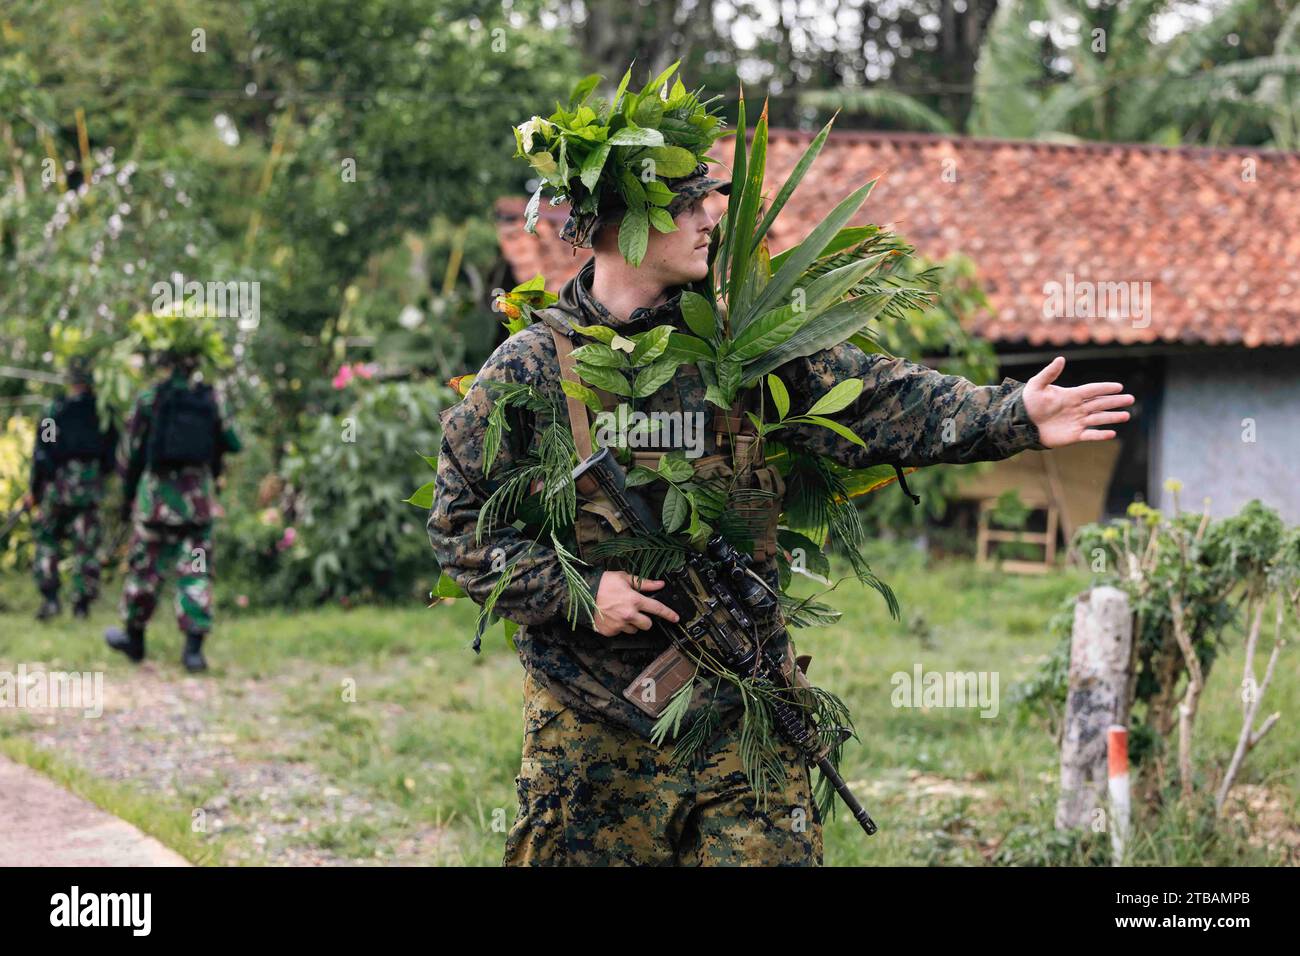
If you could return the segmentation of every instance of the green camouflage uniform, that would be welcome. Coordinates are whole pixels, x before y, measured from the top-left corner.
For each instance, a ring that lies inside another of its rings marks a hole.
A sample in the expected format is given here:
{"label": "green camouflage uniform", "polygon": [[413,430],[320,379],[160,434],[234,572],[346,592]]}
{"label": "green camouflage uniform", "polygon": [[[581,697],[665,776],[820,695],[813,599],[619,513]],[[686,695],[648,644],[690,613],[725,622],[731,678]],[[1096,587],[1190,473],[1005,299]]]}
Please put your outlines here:
{"label": "green camouflage uniform", "polygon": [[[214,482],[221,472],[223,454],[239,452],[242,447],[220,393],[216,395],[218,415],[218,453],[210,465],[187,465],[158,474],[148,468],[148,442],[159,385],[145,390],[136,401],[128,424],[124,455],[119,463],[128,502],[132,502],[133,532],[120,610],[127,627],[143,629],[153,614],[164,578],[170,568],[177,575],[175,609],[178,625],[185,634],[208,634],[212,625]],[[166,385],[185,384],[184,376],[174,374]]]}
{"label": "green camouflage uniform", "polygon": [[[515,639],[526,674],[524,762],[518,782],[521,808],[507,847],[507,863],[567,861],[649,863],[693,862],[820,863],[820,827],[808,794],[806,770],[792,752],[787,774],[790,789],[765,815],[756,811],[752,794],[738,777],[738,713],[733,700],[720,699],[724,722],[703,756],[703,770],[674,775],[661,753],[647,742],[653,721],[624,698],[621,693],[668,644],[656,631],[604,638],[588,627],[568,627],[566,590],[558,561],[547,548],[535,546],[531,556],[521,560],[495,606],[500,615],[525,625]],[[826,455],[854,469],[885,463],[907,466],[997,460],[1040,445],[1015,381],[984,387],[899,359],[867,354],[847,344],[789,363],[777,371],[792,399],[791,417],[804,412],[837,383],[856,377],[866,384],[858,400],[832,417],[859,434],[865,449],[821,426],[786,427],[780,437],[793,451]],[[489,382],[512,380],[559,392],[559,371],[551,330],[536,322],[501,345],[486,362],[463,401],[443,414],[444,434],[428,531],[439,563],[481,605],[498,580],[500,570],[528,549],[529,536],[507,525],[475,542],[478,513],[497,483],[483,473],[484,433],[490,408]],[[682,327],[676,294],[660,306],[638,310],[625,322],[616,321],[590,294],[594,258],[562,290],[558,307],[573,325],[607,324],[628,336],[668,322]],[[634,406],[642,412],[681,411],[705,415],[705,454],[715,454],[713,413],[697,368],[687,364],[662,389]],[[515,421],[490,471],[502,476],[536,438],[535,424]],[[770,557],[754,569],[775,587],[777,563]],[[704,707],[709,688],[700,686],[692,711]],[[586,576],[594,594],[602,571],[593,567]],[[794,649],[768,644],[776,660]],[[624,809],[627,800],[636,800],[636,813]],[[587,341],[571,333],[575,346]]]}
{"label": "green camouflage uniform", "polygon": [[[103,539],[98,507],[104,498],[106,478],[112,473],[118,435],[116,428],[110,428],[104,435],[104,451],[100,458],[57,462],[54,455],[56,445],[42,441],[44,425],[38,431],[34,450],[30,490],[40,512],[33,528],[35,550],[33,570],[38,589],[46,596],[56,596],[60,587],[59,567],[64,542],[70,542],[73,561],[72,588],[74,601],[88,604],[98,596],[101,572],[99,551]],[[67,399],[60,399],[48,406],[41,422],[56,420]]]}

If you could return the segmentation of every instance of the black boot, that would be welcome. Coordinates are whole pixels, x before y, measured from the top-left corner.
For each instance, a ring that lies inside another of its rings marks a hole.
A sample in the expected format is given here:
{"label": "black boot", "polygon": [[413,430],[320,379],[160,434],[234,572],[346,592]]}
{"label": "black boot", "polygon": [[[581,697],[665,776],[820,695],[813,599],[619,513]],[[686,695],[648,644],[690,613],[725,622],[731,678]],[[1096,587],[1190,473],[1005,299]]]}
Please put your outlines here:
{"label": "black boot", "polygon": [[145,655],[144,640],[144,632],[142,628],[126,628],[111,627],[105,630],[105,640],[109,647],[123,653],[131,660],[137,663],[143,660]]}
{"label": "black boot", "polygon": [[75,619],[85,619],[89,617],[89,611],[92,600],[83,597],[77,600],[73,607],[72,614]]}
{"label": "black boot", "polygon": [[62,609],[56,593],[51,592],[47,592],[37,612],[36,617],[37,621],[45,621],[58,615]]}
{"label": "black boot", "polygon": [[202,646],[205,635],[201,633],[188,633],[186,637],[185,646],[182,657],[182,663],[186,670],[193,674],[207,670],[207,664],[202,652]]}

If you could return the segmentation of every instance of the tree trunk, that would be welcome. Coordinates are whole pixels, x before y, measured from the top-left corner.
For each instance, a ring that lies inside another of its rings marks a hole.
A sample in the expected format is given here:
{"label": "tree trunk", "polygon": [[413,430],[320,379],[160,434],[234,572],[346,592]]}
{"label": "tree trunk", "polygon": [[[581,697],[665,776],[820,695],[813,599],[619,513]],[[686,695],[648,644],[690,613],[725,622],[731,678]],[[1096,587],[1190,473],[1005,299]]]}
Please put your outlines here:
{"label": "tree trunk", "polygon": [[1112,587],[1098,587],[1079,596],[1076,603],[1071,648],[1066,711],[1060,769],[1060,790],[1055,823],[1058,831],[1088,826],[1105,805],[1107,788],[1107,732],[1112,725],[1127,726],[1130,706],[1129,691],[1133,641],[1132,617],[1126,593]]}

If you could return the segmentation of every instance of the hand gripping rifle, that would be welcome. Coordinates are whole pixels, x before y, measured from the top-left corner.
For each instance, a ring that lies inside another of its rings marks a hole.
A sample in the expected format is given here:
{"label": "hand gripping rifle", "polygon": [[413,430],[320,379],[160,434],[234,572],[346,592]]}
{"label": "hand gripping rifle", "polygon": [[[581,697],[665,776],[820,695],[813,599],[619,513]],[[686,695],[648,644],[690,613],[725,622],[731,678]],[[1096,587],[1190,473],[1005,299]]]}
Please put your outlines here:
{"label": "hand gripping rifle", "polygon": [[[693,660],[711,656],[736,673],[756,676],[776,689],[769,701],[779,734],[796,747],[803,759],[819,768],[868,835],[875,834],[878,827],[854,796],[830,759],[830,746],[823,746],[793,698],[799,686],[809,686],[797,666],[791,667],[789,676],[765,649],[758,635],[758,620],[775,619],[778,603],[774,592],[750,567],[751,560],[719,536],[709,539],[705,555],[688,548],[682,568],[664,575],[665,586],[655,597],[680,615],[677,624],[655,617],[654,621],[672,639],[672,645],[623,692],[626,698],[652,716],[659,716],[673,693],[661,693],[666,685],[675,690],[687,684],[694,672]],[[588,498],[607,502],[622,527],[649,535],[662,528],[642,498],[626,487],[624,471],[606,447],[580,463],[572,473],[577,490]],[[656,703],[646,703],[638,690],[648,682],[655,691]],[[782,627],[774,636],[788,636]]]}

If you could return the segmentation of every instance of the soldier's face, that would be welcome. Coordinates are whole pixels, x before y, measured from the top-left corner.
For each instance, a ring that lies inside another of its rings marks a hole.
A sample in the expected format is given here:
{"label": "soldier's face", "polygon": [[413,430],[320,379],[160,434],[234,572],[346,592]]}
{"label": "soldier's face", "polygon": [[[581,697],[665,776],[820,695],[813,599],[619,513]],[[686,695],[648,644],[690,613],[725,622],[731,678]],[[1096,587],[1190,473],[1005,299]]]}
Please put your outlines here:
{"label": "soldier's face", "polygon": [[725,210],[725,197],[718,197],[715,192],[693,201],[673,219],[678,229],[671,233],[661,233],[651,227],[646,255],[640,268],[653,270],[665,287],[702,280],[708,273],[708,246],[711,233],[718,220],[716,213],[717,205],[714,197],[721,198]]}

